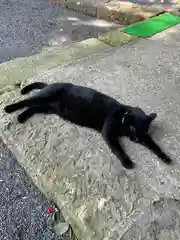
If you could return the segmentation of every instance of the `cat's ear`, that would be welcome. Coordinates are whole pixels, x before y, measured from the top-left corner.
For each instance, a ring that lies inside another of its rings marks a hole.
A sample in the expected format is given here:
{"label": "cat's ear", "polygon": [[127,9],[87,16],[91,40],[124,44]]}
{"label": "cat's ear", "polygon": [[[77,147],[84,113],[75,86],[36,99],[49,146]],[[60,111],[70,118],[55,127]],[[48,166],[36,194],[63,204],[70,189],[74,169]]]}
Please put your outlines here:
{"label": "cat's ear", "polygon": [[156,113],[152,113],[148,115],[148,116],[150,122],[154,120],[157,116],[157,114]]}

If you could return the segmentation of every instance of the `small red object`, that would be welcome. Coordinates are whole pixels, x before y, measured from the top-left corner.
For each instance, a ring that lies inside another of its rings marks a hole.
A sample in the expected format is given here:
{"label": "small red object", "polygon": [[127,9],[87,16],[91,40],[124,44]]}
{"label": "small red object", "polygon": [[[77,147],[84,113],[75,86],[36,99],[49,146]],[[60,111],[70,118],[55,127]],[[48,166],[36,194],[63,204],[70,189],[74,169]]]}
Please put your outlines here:
{"label": "small red object", "polygon": [[170,12],[172,10],[170,9],[165,9],[165,12]]}
{"label": "small red object", "polygon": [[55,212],[55,208],[53,207],[49,207],[47,211],[48,214],[51,214]]}
{"label": "small red object", "polygon": [[140,17],[140,21],[142,21],[146,20],[146,17],[142,16]]}

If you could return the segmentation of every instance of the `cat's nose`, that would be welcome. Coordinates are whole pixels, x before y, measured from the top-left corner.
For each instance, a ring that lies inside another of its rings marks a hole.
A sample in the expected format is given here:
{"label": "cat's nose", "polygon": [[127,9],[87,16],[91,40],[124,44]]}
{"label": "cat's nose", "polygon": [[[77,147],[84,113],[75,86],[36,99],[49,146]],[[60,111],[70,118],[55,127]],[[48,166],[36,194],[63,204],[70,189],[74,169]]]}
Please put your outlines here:
{"label": "cat's nose", "polygon": [[139,143],[139,138],[135,137],[134,141],[137,143],[138,141]]}

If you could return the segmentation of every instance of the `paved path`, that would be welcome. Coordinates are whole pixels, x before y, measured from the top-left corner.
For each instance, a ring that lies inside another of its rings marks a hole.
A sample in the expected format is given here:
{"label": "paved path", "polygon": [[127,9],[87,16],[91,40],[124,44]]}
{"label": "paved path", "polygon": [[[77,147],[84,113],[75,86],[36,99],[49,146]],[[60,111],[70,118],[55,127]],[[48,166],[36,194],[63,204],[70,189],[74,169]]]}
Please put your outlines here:
{"label": "paved path", "polygon": [[49,3],[48,0],[1,0],[0,3],[0,63],[19,57],[26,56],[31,54],[38,53],[42,50],[42,47],[54,45],[62,46],[67,45],[74,41],[80,41],[94,36],[98,36],[99,34],[107,31],[113,25],[104,21],[99,21],[87,16],[65,9],[63,9],[54,4]]}

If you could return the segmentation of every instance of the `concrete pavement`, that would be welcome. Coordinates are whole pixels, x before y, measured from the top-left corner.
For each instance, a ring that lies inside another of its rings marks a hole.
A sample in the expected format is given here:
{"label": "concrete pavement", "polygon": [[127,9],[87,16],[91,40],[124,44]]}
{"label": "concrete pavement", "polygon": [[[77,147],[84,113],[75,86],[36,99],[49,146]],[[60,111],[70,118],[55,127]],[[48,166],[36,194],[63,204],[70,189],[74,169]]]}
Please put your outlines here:
{"label": "concrete pavement", "polygon": [[174,166],[167,166],[158,159],[146,149],[138,145],[124,141],[125,148],[136,163],[136,169],[131,171],[125,170],[117,159],[112,155],[100,136],[91,130],[77,127],[62,120],[55,116],[35,116],[25,125],[21,126],[16,120],[17,114],[7,115],[2,111],[5,104],[17,100],[21,97],[18,90],[1,94],[0,130],[4,140],[17,156],[19,161],[25,168],[39,188],[46,194],[52,197],[62,209],[67,219],[71,224],[77,235],[83,239],[112,240],[120,239],[127,240],[132,238],[149,240],[158,239],[180,239],[180,191],[179,187],[180,175],[180,165],[179,161],[180,151],[180,136],[179,132],[180,126],[179,70],[180,24],[159,34],[149,39],[138,39],[128,44],[105,51],[81,60],[75,64],[51,70],[23,82],[22,85],[32,81],[63,82],[68,81],[92,87],[110,95],[125,103],[139,106],[148,112],[157,112],[158,117],[151,129],[154,138],[172,158],[174,162]]}

